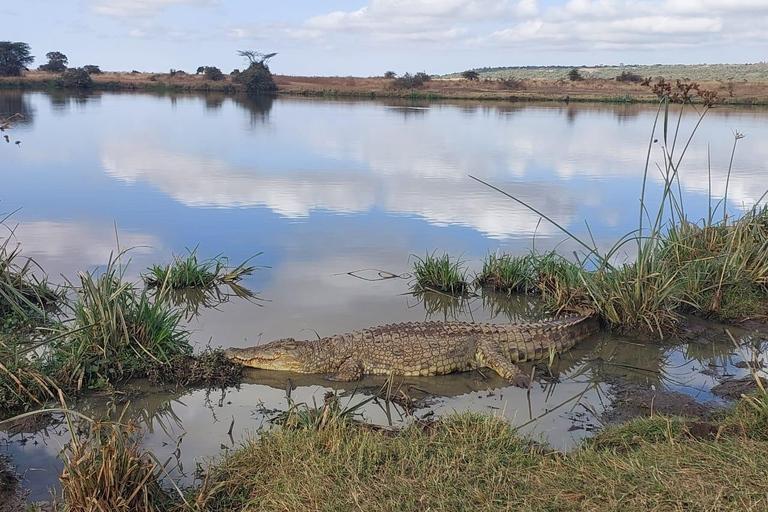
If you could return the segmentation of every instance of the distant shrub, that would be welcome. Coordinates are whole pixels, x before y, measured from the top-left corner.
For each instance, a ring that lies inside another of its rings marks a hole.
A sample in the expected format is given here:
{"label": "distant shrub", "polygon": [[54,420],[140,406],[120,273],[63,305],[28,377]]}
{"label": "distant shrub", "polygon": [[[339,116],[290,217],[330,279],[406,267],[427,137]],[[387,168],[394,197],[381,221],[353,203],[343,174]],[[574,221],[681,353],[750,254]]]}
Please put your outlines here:
{"label": "distant shrub", "polygon": [[393,79],[397,77],[397,74],[393,71],[386,71],[383,76],[386,79]]}
{"label": "distant shrub", "polygon": [[428,74],[424,72],[418,72],[413,76],[417,79],[422,81],[422,83],[426,82],[431,81],[432,77]]}
{"label": "distant shrub", "polygon": [[220,81],[224,79],[224,75],[220,69],[214,66],[206,67],[204,72],[206,79],[214,81]]}
{"label": "distant shrub", "polygon": [[266,62],[261,61],[257,61],[250,64],[248,68],[235,77],[235,82],[245,85],[247,94],[253,95],[276,92],[277,87],[274,81],[273,76]]}
{"label": "distant shrub", "polygon": [[635,84],[644,82],[644,78],[640,75],[632,72],[622,71],[622,73],[616,76],[615,80],[618,82],[627,83],[635,83]]}
{"label": "distant shrub", "polygon": [[141,72],[137,70],[133,70],[132,69],[131,74],[141,74]]}
{"label": "distant shrub", "polygon": [[230,74],[231,76],[236,77],[241,74],[241,72],[240,70],[236,68]]}
{"label": "distant shrub", "polygon": [[461,73],[462,78],[469,81],[478,81],[480,77],[479,73],[476,71],[472,70],[468,70]]}
{"label": "distant shrub", "polygon": [[432,79],[426,73],[420,72],[413,75],[407,72],[402,76],[394,79],[393,85],[397,89],[413,89],[422,87],[424,83]]}
{"label": "distant shrub", "polygon": [[572,81],[580,81],[584,80],[584,79],[580,72],[577,68],[572,68],[568,73],[568,79]]}
{"label": "distant shrub", "polygon": [[87,65],[83,66],[83,68],[87,73],[91,75],[96,74],[101,74],[103,73],[99,66],[95,65]]}
{"label": "distant shrub", "polygon": [[71,68],[63,72],[56,83],[57,86],[65,88],[74,88],[85,89],[92,88],[93,84],[93,81],[89,73],[82,68]]}
{"label": "distant shrub", "polygon": [[503,78],[498,80],[499,83],[502,89],[509,90],[522,90],[526,89],[525,81],[512,77],[508,78]]}
{"label": "distant shrub", "polygon": [[49,62],[38,67],[40,71],[59,73],[60,72],[64,72],[67,68],[68,59],[66,55],[60,52],[55,51],[53,52],[48,52],[45,57],[48,58]]}

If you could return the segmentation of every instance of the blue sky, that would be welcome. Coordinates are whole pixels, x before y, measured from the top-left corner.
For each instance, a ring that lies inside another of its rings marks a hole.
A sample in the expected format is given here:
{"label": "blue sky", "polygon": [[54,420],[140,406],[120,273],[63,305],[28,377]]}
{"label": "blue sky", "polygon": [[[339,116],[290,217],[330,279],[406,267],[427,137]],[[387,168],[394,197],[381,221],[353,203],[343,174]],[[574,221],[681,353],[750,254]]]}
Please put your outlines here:
{"label": "blue sky", "polygon": [[44,53],[54,50],[68,54],[71,65],[97,64],[108,70],[166,71],[171,68],[193,70],[202,65],[215,65],[227,72],[243,64],[236,54],[238,48],[280,53],[272,62],[274,72],[301,75],[378,75],[389,69],[399,72],[421,70],[433,73],[445,73],[474,67],[514,65],[653,63],[754,62],[765,60],[768,51],[768,0],[300,0],[276,1],[238,0],[26,0],[15,2],[3,0],[0,7],[4,39],[29,42],[38,58],[34,65],[44,63]]}

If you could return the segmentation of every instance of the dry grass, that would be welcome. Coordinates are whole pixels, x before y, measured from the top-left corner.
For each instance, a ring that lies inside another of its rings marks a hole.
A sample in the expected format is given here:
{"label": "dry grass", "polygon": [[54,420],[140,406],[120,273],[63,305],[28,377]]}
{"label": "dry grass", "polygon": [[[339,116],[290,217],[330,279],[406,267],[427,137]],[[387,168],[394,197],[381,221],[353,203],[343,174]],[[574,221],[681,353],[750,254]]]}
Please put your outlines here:
{"label": "dry grass", "polygon": [[[61,485],[60,502],[53,508],[67,512],[157,512],[169,509],[174,501],[160,484],[162,466],[142,448],[137,437],[137,427],[118,423],[95,423],[91,425],[89,435],[84,439],[75,438],[67,444],[62,455],[64,466],[60,479]],[[74,431],[70,418],[70,431]]]}
{"label": "dry grass", "polygon": [[[274,75],[280,93],[304,95],[378,97],[410,97],[415,96],[438,99],[488,99],[553,100],[632,102],[642,101],[653,102],[657,99],[649,87],[606,79],[588,79],[576,82],[554,78],[530,77],[524,79],[511,90],[509,84],[497,79],[473,81],[448,78],[435,78],[417,90],[395,90],[392,79],[352,77],[310,77]],[[214,91],[235,92],[243,89],[228,75],[221,81],[209,81],[202,75],[187,74],[107,72],[92,76],[95,89],[170,89],[196,91]],[[702,79],[700,84],[709,90],[717,91],[720,97],[736,103],[768,103],[768,80],[739,81],[722,81]],[[0,78],[0,87],[41,86],[51,85],[57,75],[30,70],[21,78]]]}
{"label": "dry grass", "polygon": [[348,421],[337,421],[332,427],[285,429],[268,433],[260,439],[251,439],[213,470],[206,499],[206,510],[384,510],[513,510],[554,511],[697,510],[734,511],[765,510],[768,505],[768,483],[763,476],[768,459],[767,440],[732,436],[714,440],[697,439],[681,420],[656,417],[631,423],[619,434],[610,429],[582,447],[565,454],[538,447],[519,437],[506,421],[495,417],[462,414],[431,424],[415,424],[398,434],[361,428]]}

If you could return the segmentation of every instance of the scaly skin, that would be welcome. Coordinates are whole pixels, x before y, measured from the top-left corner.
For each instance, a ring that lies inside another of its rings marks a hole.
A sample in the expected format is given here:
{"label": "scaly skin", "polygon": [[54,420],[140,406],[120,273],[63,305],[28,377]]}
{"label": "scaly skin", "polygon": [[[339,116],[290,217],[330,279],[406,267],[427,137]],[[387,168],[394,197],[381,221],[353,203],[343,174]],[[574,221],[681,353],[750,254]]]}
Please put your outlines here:
{"label": "scaly skin", "polygon": [[517,386],[527,387],[531,380],[518,369],[515,363],[542,359],[552,352],[561,353],[598,331],[598,320],[594,317],[580,315],[525,324],[486,324],[455,322],[440,322],[392,324],[309,341],[297,341],[291,338],[277,340],[265,345],[241,349],[231,348],[226,350],[227,357],[248,367],[312,374],[328,374],[327,379],[338,381],[352,381],[360,379],[364,374],[378,375],[431,376],[465,371],[487,366]]}

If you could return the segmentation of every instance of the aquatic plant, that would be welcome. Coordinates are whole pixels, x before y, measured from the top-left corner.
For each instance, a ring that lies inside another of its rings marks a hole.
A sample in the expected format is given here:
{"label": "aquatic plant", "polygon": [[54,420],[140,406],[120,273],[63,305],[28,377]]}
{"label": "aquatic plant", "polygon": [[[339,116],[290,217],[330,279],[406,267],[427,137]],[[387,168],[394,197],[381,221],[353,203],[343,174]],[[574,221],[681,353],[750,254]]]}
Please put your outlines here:
{"label": "aquatic plant", "polygon": [[478,285],[497,291],[501,291],[509,293],[525,293],[531,290],[533,286],[533,280],[532,255],[519,256],[507,254],[499,254],[489,253],[484,260],[481,272],[476,276],[475,281]]}
{"label": "aquatic plant", "polygon": [[454,261],[447,253],[436,257],[436,250],[431,253],[427,253],[423,259],[414,255],[414,273],[417,291],[429,290],[447,293],[453,295],[463,295],[469,291],[469,284],[467,280],[467,271],[464,261],[459,258]]}
{"label": "aquatic plant", "polygon": [[227,258],[221,255],[205,260],[199,261],[197,257],[197,248],[188,251],[187,257],[173,255],[173,263],[165,265],[154,265],[148,269],[149,273],[142,276],[147,286],[174,290],[195,288],[210,289],[218,284],[229,283],[235,283],[241,280],[243,276],[251,275],[257,267],[247,263],[261,254],[261,252],[251,257],[236,267],[230,267]]}
{"label": "aquatic plant", "polygon": [[[638,228],[620,238],[606,251],[600,252],[593,240],[582,240],[545,214],[502,190],[477,178],[473,178],[514,200],[542,217],[580,244],[582,250],[572,262],[552,253],[531,256],[530,265],[536,269],[534,279],[539,292],[557,309],[591,310],[597,312],[608,326],[621,331],[641,332],[663,337],[676,327],[681,312],[690,312],[727,320],[737,318],[768,315],[768,302],[765,298],[768,291],[768,208],[758,206],[768,193],[763,194],[752,209],[739,218],[731,217],[726,213],[728,187],[736,145],[743,135],[736,132],[723,199],[715,203],[710,190],[708,215],[696,223],[688,219],[678,172],[687,150],[701,122],[716,100],[716,95],[692,83],[678,81],[675,85],[660,81],[655,85],[661,98],[649,143],[641,190]],[[657,205],[652,205],[647,190],[652,150],[656,143],[663,152],[662,189]],[[697,94],[704,105],[690,134],[685,138],[679,133],[683,111]],[[501,256],[486,262],[489,272],[503,262],[510,275],[525,276],[525,271],[520,261]],[[615,265],[618,255],[633,244],[636,248],[632,262]],[[676,123],[669,110],[674,102],[681,104]],[[510,279],[510,284],[519,287],[516,281]],[[657,127],[661,123],[661,133],[657,135]],[[527,281],[522,277],[518,277],[520,284]]]}
{"label": "aquatic plant", "polygon": [[[64,299],[63,293],[51,286],[42,270],[33,259],[22,257],[20,246],[10,247],[11,236],[0,241],[0,332],[17,332],[23,330],[31,330],[38,326],[47,324],[49,320],[49,313],[58,308],[58,303]],[[5,226],[6,217],[0,220],[0,228]]]}
{"label": "aquatic plant", "polygon": [[125,268],[120,262],[121,253],[116,256],[111,256],[106,267],[101,273],[91,272],[79,272],[79,285],[71,285],[76,295],[72,325],[66,336],[54,344],[52,363],[57,369],[58,380],[68,388],[81,389],[119,381],[131,377],[145,376],[149,363],[166,363],[174,357],[191,355],[193,349],[189,343],[189,332],[181,326],[182,314],[164,301],[154,299],[146,289],[140,290],[124,279]]}

